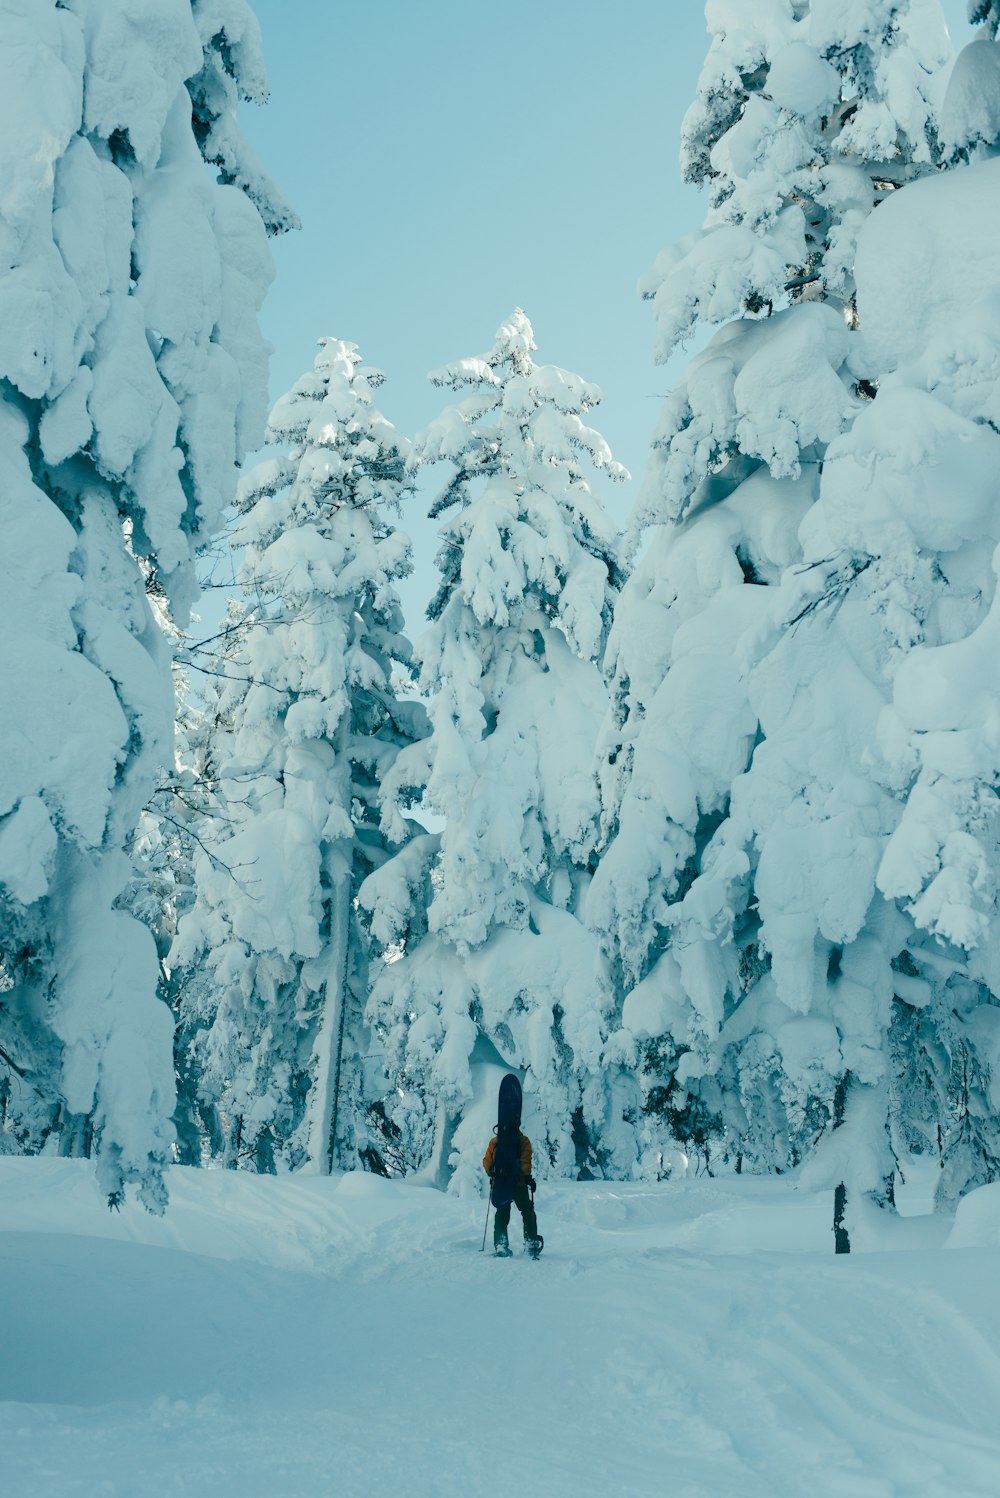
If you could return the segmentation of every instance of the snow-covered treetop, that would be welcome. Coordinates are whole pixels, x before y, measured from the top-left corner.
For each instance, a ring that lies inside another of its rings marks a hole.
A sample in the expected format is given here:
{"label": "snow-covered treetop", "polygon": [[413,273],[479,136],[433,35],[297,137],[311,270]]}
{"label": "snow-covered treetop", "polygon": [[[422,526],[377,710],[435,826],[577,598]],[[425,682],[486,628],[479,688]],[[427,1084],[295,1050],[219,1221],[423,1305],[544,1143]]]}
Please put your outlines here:
{"label": "snow-covered treetop", "polygon": [[[322,338],[312,371],[302,376],[273,406],[266,430],[269,442],[292,445],[287,456],[265,460],[244,477],[238,488],[237,508],[246,513],[253,507],[252,522],[241,525],[237,544],[265,545],[294,523],[316,520],[318,499],[338,507],[346,503],[362,509],[384,505],[398,511],[410,445],[373,405],[373,392],[383,381],[382,371],[364,366],[355,344],[332,338]],[[276,495],[290,485],[290,492],[280,505],[260,504],[261,499]]]}
{"label": "snow-covered treetop", "polygon": [[268,716],[285,711],[285,690],[301,699],[286,712],[285,731],[293,737],[333,735],[346,706],[346,692],[359,687],[383,696],[389,693],[392,661],[409,660],[409,647],[400,635],[402,619],[394,583],[411,569],[409,539],[386,519],[385,510],[396,511],[409,482],[406,472],[407,443],[373,405],[372,390],[382,379],[380,372],[364,367],[355,344],[325,337],[311,370],[272,409],[268,432],[271,441],[292,444],[288,456],[269,459],[253,469],[241,483],[236,504],[244,513],[232,540],[241,551],[240,584],[273,617],[265,631],[253,633],[249,648],[253,676],[263,675],[271,685],[251,688],[248,697],[260,696],[260,711]]}
{"label": "snow-covered treetop", "polygon": [[[407,443],[375,408],[371,392],[382,380],[380,372],[364,367],[355,344],[324,337],[312,368],[273,407],[267,433],[274,443],[292,443],[288,456],[266,459],[241,481],[236,505],[244,512],[232,540],[243,556],[237,573],[242,587],[269,622],[251,633],[246,652],[252,682],[241,711],[244,726],[283,717],[283,733],[293,740],[334,736],[351,696],[369,694],[372,720],[390,716],[392,663],[409,664],[409,645],[401,635],[402,617],[394,584],[411,569],[409,538],[387,520],[385,511],[397,511],[409,483],[406,472]],[[250,733],[241,752],[254,757]]]}
{"label": "snow-covered treetop", "polygon": [[991,35],[996,36],[1000,28],[1000,0],[968,0],[968,10],[969,20],[972,25],[983,25],[987,27]]}
{"label": "snow-covered treetop", "polygon": [[933,106],[939,71],[950,56],[947,31],[937,0],[810,0],[709,0],[706,14],[712,42],[694,102],[683,124],[681,160],[685,181],[710,185],[711,204],[705,227],[663,252],[639,286],[643,296],[656,301],[658,358],[666,359],[677,342],[688,338],[699,321],[718,323],[750,313],[755,315],[806,295],[851,299],[854,243],[859,225],[880,197],[931,166],[938,155]]}
{"label": "snow-covered treetop", "polygon": [[530,357],[536,349],[531,322],[518,308],[498,329],[493,348],[486,354],[453,362],[428,375],[432,383],[458,392],[471,387],[477,395],[446,410],[424,430],[417,444],[421,462],[439,459],[463,460],[455,483],[463,489],[449,488],[435,507],[435,514],[462,498],[469,478],[496,473],[502,466],[527,482],[551,484],[550,467],[562,470],[567,483],[582,479],[576,455],[584,453],[615,481],[629,477],[626,469],[613,460],[609,446],[599,433],[583,423],[580,416],[598,405],[603,397],[599,387],[555,365],[537,366]]}
{"label": "snow-covered treetop", "polygon": [[417,437],[413,462],[451,461],[456,471],[431,509],[432,518],[458,505],[461,509],[443,528],[442,584],[428,612],[436,620],[457,589],[480,623],[509,624],[512,611],[532,607],[557,620],[575,650],[588,659],[597,653],[609,618],[609,583],[616,575],[614,536],[583,472],[582,457],[615,482],[629,477],[626,469],[614,460],[605,439],[581,418],[602,400],[600,388],[557,366],[535,364],[531,356],[536,347],[530,322],[519,308],[499,327],[493,348],[479,356],[456,361],[430,374],[431,381],[465,396],[447,408]]}
{"label": "snow-covered treetop", "polygon": [[846,6],[835,0],[710,1],[707,15],[712,41],[695,102],[684,121],[681,159],[686,180],[708,186],[711,200],[705,226],[662,252],[639,288],[655,304],[657,358],[662,360],[701,323],[724,323],[667,400],[629,535],[633,550],[647,525],[676,522],[702,502],[723,499],[763,461],[776,479],[795,478],[849,422],[858,404],[859,379],[871,374],[850,334],[857,328],[854,266],[858,233],[877,204],[912,178],[933,170],[941,157],[936,121],[950,48],[939,0],[861,0]]}

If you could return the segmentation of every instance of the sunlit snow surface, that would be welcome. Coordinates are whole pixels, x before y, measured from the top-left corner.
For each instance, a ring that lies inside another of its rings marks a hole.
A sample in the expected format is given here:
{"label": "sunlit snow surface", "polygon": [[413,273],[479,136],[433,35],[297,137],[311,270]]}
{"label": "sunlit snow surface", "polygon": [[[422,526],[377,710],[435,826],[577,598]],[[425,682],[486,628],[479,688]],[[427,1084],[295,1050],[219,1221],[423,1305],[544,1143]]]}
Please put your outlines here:
{"label": "sunlit snow surface", "polygon": [[480,1253],[485,1204],[364,1176],[282,1179],[174,1169],[170,1210],[159,1222],[130,1205],[117,1217],[104,1212],[87,1166],[70,1161],[0,1160],[0,1400],[5,1491],[21,1498],[353,1498],[357,1495],[468,1498],[507,1485],[530,1498],[671,1494],[671,1498],[995,1498],[1000,1489],[1000,1295],[997,1290],[1000,1186],[973,1193],[952,1221],[918,1215],[868,1229],[868,1252],[832,1256],[829,1194],[806,1195],[784,1181],[691,1179],[661,1186],[542,1185],[537,1202],[547,1249],[537,1266],[519,1253],[504,1263]]}

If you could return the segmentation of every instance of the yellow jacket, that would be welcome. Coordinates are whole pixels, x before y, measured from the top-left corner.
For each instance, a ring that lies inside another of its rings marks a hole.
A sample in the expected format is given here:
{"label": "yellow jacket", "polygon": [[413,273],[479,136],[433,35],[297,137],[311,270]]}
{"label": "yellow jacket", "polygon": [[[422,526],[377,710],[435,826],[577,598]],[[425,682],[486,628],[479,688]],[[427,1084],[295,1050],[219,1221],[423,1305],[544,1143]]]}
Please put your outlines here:
{"label": "yellow jacket", "polygon": [[[521,1174],[526,1178],[532,1175],[532,1147],[529,1137],[519,1132],[519,1160]],[[497,1140],[495,1136],[490,1139],[482,1162],[484,1170],[492,1179]]]}

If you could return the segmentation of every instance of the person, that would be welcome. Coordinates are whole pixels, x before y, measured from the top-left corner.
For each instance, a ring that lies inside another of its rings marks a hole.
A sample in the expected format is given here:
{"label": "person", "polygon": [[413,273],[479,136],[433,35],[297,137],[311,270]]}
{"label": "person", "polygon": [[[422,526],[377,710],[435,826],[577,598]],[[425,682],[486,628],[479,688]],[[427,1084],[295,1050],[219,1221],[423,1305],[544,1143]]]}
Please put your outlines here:
{"label": "person", "polygon": [[[538,1234],[537,1221],[532,1197],[536,1184],[532,1174],[532,1146],[529,1138],[518,1129],[516,1142],[511,1138],[508,1148],[501,1149],[500,1171],[504,1170],[504,1156],[510,1156],[513,1167],[512,1197],[522,1216],[525,1245],[531,1257],[537,1257],[543,1243]],[[497,1205],[494,1220],[494,1250],[496,1255],[506,1257],[512,1255],[507,1234],[512,1203],[507,1191],[497,1191],[493,1184],[497,1169],[498,1137],[490,1138],[482,1164],[490,1179],[494,1202],[500,1197],[507,1196],[506,1204]]]}

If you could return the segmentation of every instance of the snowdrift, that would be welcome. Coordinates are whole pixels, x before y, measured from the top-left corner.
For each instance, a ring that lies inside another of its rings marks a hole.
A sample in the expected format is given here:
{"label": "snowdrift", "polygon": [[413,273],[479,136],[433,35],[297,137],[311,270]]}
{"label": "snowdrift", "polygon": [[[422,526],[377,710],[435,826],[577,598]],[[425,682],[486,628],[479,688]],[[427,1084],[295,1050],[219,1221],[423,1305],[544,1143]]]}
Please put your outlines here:
{"label": "snowdrift", "polygon": [[0,1427],[7,1490],[21,1498],[160,1498],[173,1492],[205,1498],[350,1498],[395,1492],[417,1498],[470,1498],[507,1479],[535,1498],[590,1495],[773,1498],[993,1498],[1000,1489],[1000,1325],[995,1246],[1000,1236],[1000,1198],[991,1187],[964,1202],[947,1247],[948,1218],[900,1218],[891,1239],[871,1228],[872,1253],[832,1256],[829,1198],[774,1179],[688,1180],[656,1186],[544,1185],[537,1200],[547,1246],[541,1263],[481,1256],[484,1203],[367,1176],[264,1178],[226,1172],[171,1171],[171,1209],[158,1221],[128,1203],[119,1215],[105,1212],[86,1165],[58,1160],[0,1160],[3,1357],[0,1361]]}

